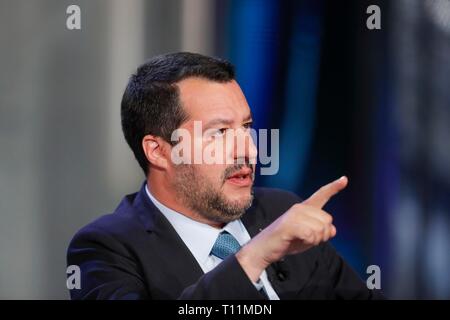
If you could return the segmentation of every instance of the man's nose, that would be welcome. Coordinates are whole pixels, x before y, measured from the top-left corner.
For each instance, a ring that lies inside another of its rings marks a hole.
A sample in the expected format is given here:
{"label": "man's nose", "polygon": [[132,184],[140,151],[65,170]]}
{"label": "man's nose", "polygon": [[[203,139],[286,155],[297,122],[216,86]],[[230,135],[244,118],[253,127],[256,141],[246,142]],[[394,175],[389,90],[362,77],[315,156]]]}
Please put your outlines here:
{"label": "man's nose", "polygon": [[257,154],[258,153],[257,148],[251,134],[249,130],[237,129],[234,140],[234,159],[244,159],[251,164],[256,164]]}

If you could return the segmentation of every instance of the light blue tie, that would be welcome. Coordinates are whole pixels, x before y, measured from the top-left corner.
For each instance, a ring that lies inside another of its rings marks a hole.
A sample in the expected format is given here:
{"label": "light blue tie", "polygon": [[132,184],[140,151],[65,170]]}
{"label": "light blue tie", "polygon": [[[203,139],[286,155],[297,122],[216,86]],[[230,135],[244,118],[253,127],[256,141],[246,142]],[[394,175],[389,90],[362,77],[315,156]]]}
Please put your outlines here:
{"label": "light blue tie", "polygon": [[231,234],[226,231],[222,231],[219,235],[216,240],[211,251],[211,254],[223,260],[230,255],[235,254],[241,247],[238,241]]}

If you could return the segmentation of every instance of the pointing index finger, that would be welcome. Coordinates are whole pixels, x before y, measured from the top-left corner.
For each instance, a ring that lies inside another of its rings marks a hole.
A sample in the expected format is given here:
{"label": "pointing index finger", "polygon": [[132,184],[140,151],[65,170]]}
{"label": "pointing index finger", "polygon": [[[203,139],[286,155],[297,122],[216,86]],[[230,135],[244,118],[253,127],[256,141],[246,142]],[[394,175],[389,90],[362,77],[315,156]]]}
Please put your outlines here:
{"label": "pointing index finger", "polygon": [[307,199],[303,203],[317,208],[322,209],[325,204],[330,200],[330,198],[339,192],[346,187],[348,183],[348,179],[346,176],[342,176],[342,177],[324,186],[323,186]]}

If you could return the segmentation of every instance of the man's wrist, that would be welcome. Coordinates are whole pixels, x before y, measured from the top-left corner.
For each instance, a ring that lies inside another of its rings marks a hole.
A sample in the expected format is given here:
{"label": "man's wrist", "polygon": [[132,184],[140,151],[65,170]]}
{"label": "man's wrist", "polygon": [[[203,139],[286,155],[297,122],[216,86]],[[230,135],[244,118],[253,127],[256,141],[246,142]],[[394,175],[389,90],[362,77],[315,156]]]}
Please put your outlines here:
{"label": "man's wrist", "polygon": [[267,263],[256,254],[254,249],[251,245],[247,244],[240,249],[236,254],[236,258],[243,269],[249,278],[253,283],[257,283],[262,273],[267,267],[269,264]]}

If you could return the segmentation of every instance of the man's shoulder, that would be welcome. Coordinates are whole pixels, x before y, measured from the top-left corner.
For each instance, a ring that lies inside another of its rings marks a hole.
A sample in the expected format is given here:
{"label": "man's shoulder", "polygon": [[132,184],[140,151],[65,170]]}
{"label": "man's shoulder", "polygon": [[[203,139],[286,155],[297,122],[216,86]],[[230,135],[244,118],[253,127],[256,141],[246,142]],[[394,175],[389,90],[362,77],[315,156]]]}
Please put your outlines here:
{"label": "man's shoulder", "polygon": [[254,199],[264,206],[275,206],[279,207],[280,206],[291,207],[293,204],[301,202],[302,200],[298,195],[293,192],[286,190],[276,188],[256,187],[254,189]]}
{"label": "man's shoulder", "polygon": [[256,187],[254,189],[254,200],[255,206],[262,210],[271,217],[268,218],[274,219],[276,218],[286,211],[295,204],[301,202],[302,200],[299,196],[294,193],[290,191],[285,190],[276,188]]}
{"label": "man's shoulder", "polygon": [[302,200],[298,195],[293,192],[286,190],[277,188],[259,187],[255,187],[254,190],[254,194],[255,198],[258,198],[258,200],[263,201],[284,201],[292,203],[296,203],[302,201]]}
{"label": "man's shoulder", "polygon": [[137,192],[124,197],[114,212],[102,215],[90,222],[76,232],[71,242],[78,241],[84,239],[93,241],[103,239],[117,240],[121,241],[139,231],[144,231],[144,228],[137,214],[136,215],[132,204]]}

